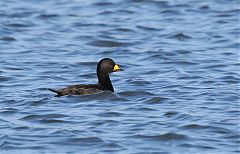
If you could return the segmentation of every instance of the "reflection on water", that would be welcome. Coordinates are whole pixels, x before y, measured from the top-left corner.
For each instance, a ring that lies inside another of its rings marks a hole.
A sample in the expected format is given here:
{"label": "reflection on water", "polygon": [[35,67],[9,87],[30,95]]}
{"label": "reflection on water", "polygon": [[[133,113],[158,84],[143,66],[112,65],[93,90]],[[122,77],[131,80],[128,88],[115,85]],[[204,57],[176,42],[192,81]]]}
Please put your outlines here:
{"label": "reflection on water", "polygon": [[[91,1],[69,0],[39,1],[30,0],[26,1],[8,0],[0,2],[0,91],[1,95],[0,106],[0,153],[54,153],[76,153],[80,151],[84,153],[200,153],[239,153],[239,118],[240,114],[239,103],[239,25],[239,9],[237,0],[188,1],[127,0]],[[97,62],[104,57],[110,57],[123,66],[124,72],[110,74],[116,93],[105,92],[92,95],[55,97],[47,88],[58,88],[73,84],[97,83],[97,79],[95,74]]]}

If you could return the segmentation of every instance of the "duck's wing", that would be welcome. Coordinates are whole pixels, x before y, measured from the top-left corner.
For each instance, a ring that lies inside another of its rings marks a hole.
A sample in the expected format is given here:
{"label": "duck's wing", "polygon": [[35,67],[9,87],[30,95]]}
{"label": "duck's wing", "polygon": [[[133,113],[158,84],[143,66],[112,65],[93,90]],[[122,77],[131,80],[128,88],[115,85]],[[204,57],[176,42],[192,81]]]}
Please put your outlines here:
{"label": "duck's wing", "polygon": [[93,84],[89,85],[73,85],[66,88],[58,89],[60,90],[48,89],[51,91],[57,93],[57,96],[70,95],[81,95],[92,94],[103,91],[103,89],[100,85],[96,84]]}

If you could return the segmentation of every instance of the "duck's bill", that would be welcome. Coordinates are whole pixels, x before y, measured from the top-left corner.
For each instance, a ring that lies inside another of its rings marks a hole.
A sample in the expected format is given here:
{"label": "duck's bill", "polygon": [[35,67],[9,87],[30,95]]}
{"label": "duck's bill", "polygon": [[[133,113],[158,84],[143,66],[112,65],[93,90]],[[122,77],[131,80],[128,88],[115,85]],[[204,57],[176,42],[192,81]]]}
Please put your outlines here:
{"label": "duck's bill", "polygon": [[122,70],[118,64],[115,64],[114,69],[113,67],[113,72],[122,71],[123,71],[123,68]]}

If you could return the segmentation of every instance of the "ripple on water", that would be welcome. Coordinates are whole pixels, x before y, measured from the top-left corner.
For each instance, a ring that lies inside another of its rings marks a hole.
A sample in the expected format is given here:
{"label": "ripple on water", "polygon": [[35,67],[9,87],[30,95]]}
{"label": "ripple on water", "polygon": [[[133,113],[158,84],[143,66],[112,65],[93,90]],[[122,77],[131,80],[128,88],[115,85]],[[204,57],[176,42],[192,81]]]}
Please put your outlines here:
{"label": "ripple on water", "polygon": [[17,150],[24,150],[24,149],[28,151],[29,153],[29,150],[37,150],[46,149],[46,147],[37,145],[35,146],[33,145],[29,146],[25,146],[20,143],[18,143],[5,141],[1,144],[0,145],[1,149],[6,150],[14,150],[12,149]]}
{"label": "ripple on water", "polygon": [[166,134],[156,135],[135,135],[130,137],[136,138],[140,138],[145,140],[154,141],[169,141],[169,140],[173,141],[176,140],[174,141],[182,140],[186,140],[189,138],[185,135],[184,135],[176,133],[164,133]]}
{"label": "ripple on water", "polygon": [[105,112],[97,114],[96,115],[104,117],[119,117],[123,115],[123,114],[119,112],[109,111],[110,112]]}
{"label": "ripple on water", "polygon": [[3,82],[8,81],[12,79],[11,77],[0,76],[0,82]]}
{"label": "ripple on water", "polygon": [[129,99],[122,97],[114,97],[116,98],[111,98],[111,101],[115,102],[119,102],[123,103],[124,102],[128,102],[129,100]]}
{"label": "ripple on water", "polygon": [[228,75],[218,78],[218,80],[222,80],[220,81],[225,82],[231,84],[235,84],[239,83],[240,79],[240,78],[236,77],[238,76],[233,76]]}
{"label": "ripple on water", "polygon": [[157,104],[165,102],[167,99],[168,101],[168,98],[160,97],[152,97],[154,98],[150,98],[143,102],[150,104]]}
{"label": "ripple on water", "polygon": [[12,17],[22,18],[29,17],[39,12],[35,10],[37,9],[33,9],[27,8],[28,9],[24,8],[22,10],[21,8],[19,12],[17,11],[12,13],[11,16]]}
{"label": "ripple on water", "polygon": [[199,129],[211,129],[211,127],[210,126],[206,126],[198,124],[186,124],[188,125],[180,126],[184,129],[192,129],[190,130]]}
{"label": "ripple on water", "polygon": [[22,131],[27,130],[25,131],[32,129],[30,127],[26,126],[16,126],[18,127],[14,127],[13,129],[18,131]]}
{"label": "ripple on water", "polygon": [[173,15],[180,14],[182,13],[178,10],[168,9],[164,9],[166,10],[161,11],[161,14],[169,15]]}
{"label": "ripple on water", "polygon": [[38,16],[38,18],[42,19],[46,19],[44,20],[49,19],[60,17],[58,14],[42,14]]}
{"label": "ripple on water", "polygon": [[114,31],[124,33],[135,33],[137,32],[133,29],[127,28],[116,28],[111,31]]}
{"label": "ripple on water", "polygon": [[23,68],[15,66],[6,66],[8,67],[4,67],[2,68],[6,70],[17,71],[24,70],[26,68]]}
{"label": "ripple on water", "polygon": [[157,32],[161,30],[162,29],[160,29],[156,27],[152,27],[148,26],[139,25],[135,27],[137,27],[137,28],[148,31],[157,31]]}
{"label": "ripple on water", "polygon": [[142,106],[138,107],[132,108],[127,109],[130,110],[130,109],[134,111],[144,111],[148,112],[149,110],[149,112],[154,111],[158,111],[158,109],[154,109],[153,107],[147,107]]}
{"label": "ripple on water", "polygon": [[139,96],[153,96],[154,94],[150,92],[145,91],[141,91],[139,90],[137,91],[128,91],[120,92],[117,94],[124,97]]}
{"label": "ripple on water", "polygon": [[[66,120],[61,120],[69,116],[62,114],[48,114],[42,115],[30,114],[32,115],[28,115],[21,118],[19,120],[27,121],[31,122],[35,122],[45,124],[62,124],[66,123],[64,124],[71,122]],[[62,119],[59,119],[60,118]]]}
{"label": "ripple on water", "polygon": [[180,128],[190,130],[194,131],[192,130],[198,130],[196,131],[202,130],[203,132],[203,130],[212,132],[218,134],[226,135],[226,134],[230,135],[231,134],[235,134],[228,129],[221,127],[211,126],[196,124],[188,124],[183,126]]}
{"label": "ripple on water", "polygon": [[114,5],[114,3],[108,2],[98,2],[94,3],[94,5],[101,6],[106,7],[104,6],[108,7]]}
{"label": "ripple on water", "polygon": [[164,112],[164,116],[168,117],[172,117],[178,114],[178,112],[174,111],[169,111],[165,113]]}
{"label": "ripple on water", "polygon": [[202,5],[204,6],[199,7],[199,9],[205,10],[209,10],[211,8],[207,5]]}
{"label": "ripple on water", "polygon": [[30,27],[33,25],[31,24],[26,24],[26,22],[22,23],[23,22],[12,22],[8,23],[5,23],[7,27],[18,28],[23,28]]}
{"label": "ripple on water", "polygon": [[[44,98],[42,99],[33,101],[29,101],[25,102],[26,105],[33,106],[39,106],[45,104],[49,102],[49,99],[48,98]],[[44,87],[43,90],[46,90]]]}
{"label": "ripple on water", "polygon": [[184,143],[186,144],[180,144],[179,146],[186,148],[196,148],[208,150],[212,149],[216,149],[214,147],[205,145],[198,145],[190,144]]}
{"label": "ripple on water", "polygon": [[87,137],[69,137],[66,139],[61,140],[57,141],[47,141],[43,143],[48,144],[53,144],[65,146],[69,145],[74,146],[92,146],[101,145],[105,144],[104,140],[99,137],[91,136]]}
{"label": "ripple on water", "polygon": [[192,38],[192,37],[182,33],[179,33],[175,34],[169,37],[169,38],[176,39],[182,41],[184,41]]}
{"label": "ripple on water", "polygon": [[142,80],[130,79],[126,81],[129,83],[137,86],[142,86],[152,84],[151,82]]}
{"label": "ripple on water", "polygon": [[187,114],[179,114],[181,113],[178,114],[172,117],[174,118],[174,119],[179,121],[180,119],[180,121],[183,120],[181,121],[188,120],[192,120],[193,118],[191,115]]}
{"label": "ripple on water", "polygon": [[62,114],[49,114],[39,115],[31,114],[33,115],[28,115],[21,118],[18,120],[35,120],[45,118],[59,118],[68,117],[68,115]]}
{"label": "ripple on water", "polygon": [[131,44],[129,43],[116,41],[104,40],[95,40],[97,41],[93,41],[89,43],[88,44],[92,46],[105,47],[117,47],[124,46],[128,46]]}
{"label": "ripple on water", "polygon": [[8,42],[18,41],[17,40],[15,37],[7,36],[3,36],[5,37],[1,37],[0,40]]}
{"label": "ripple on water", "polygon": [[78,65],[89,66],[97,66],[98,63],[96,62],[91,62],[87,61],[89,62],[77,62]]}
{"label": "ripple on water", "polygon": [[0,114],[9,115],[17,113],[19,110],[16,108],[3,108],[5,109],[1,109]]}

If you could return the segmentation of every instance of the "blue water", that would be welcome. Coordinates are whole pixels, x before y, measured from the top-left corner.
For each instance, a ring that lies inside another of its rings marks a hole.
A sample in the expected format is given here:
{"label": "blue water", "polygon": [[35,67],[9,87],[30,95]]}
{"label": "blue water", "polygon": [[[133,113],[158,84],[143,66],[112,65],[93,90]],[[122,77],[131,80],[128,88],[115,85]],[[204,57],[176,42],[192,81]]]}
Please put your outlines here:
{"label": "blue water", "polygon": [[[53,153],[113,153],[136,154],[159,153],[165,154],[172,153],[210,153],[240,153],[240,66],[239,37],[240,31],[239,22],[240,15],[239,0],[213,0],[209,1],[185,0],[164,0],[110,0],[106,1],[62,0],[41,1],[33,0],[0,0],[0,150],[0,154]],[[97,62],[104,57],[113,58],[125,71],[111,74],[111,79],[116,93],[106,92],[84,96],[72,96],[56,97],[46,88],[60,88],[74,84],[91,84],[97,82],[96,71]]]}

